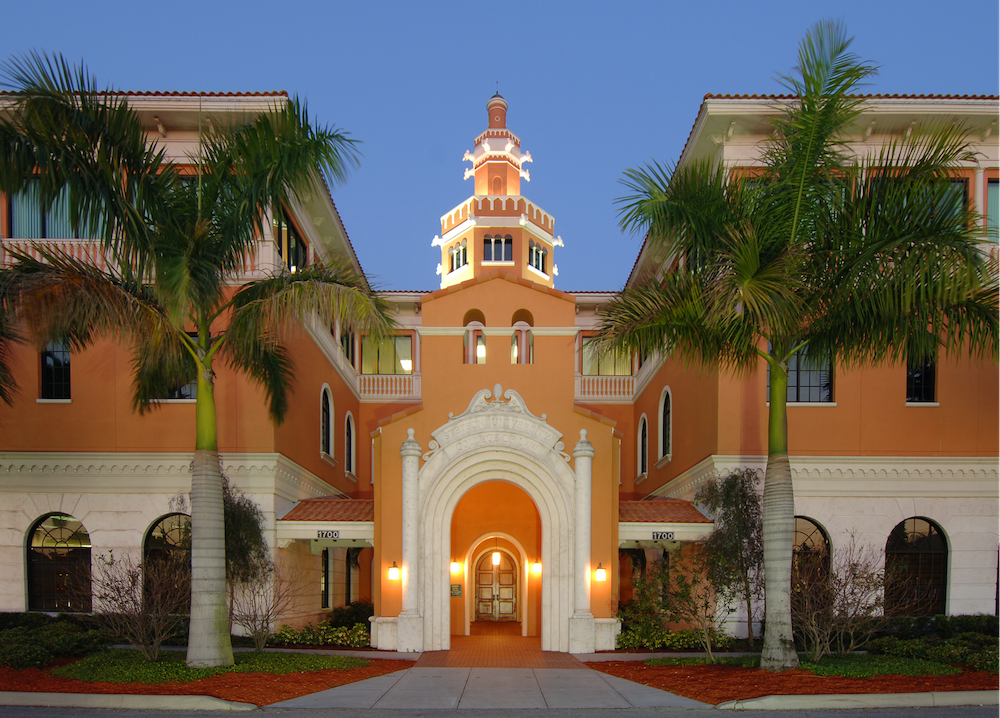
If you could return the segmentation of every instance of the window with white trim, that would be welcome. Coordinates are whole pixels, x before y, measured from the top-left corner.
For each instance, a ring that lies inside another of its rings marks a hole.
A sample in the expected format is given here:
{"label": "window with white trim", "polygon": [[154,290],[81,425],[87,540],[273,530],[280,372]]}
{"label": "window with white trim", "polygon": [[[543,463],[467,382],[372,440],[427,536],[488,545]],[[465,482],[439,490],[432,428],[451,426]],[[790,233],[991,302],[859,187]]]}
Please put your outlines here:
{"label": "window with white trim", "polygon": [[449,257],[449,274],[468,265],[467,248],[467,241],[464,239],[450,247],[448,251]]}
{"label": "window with white trim", "polygon": [[344,450],[345,472],[356,476],[355,426],[352,415],[348,412],[345,419],[345,446]]}
{"label": "window with white trim", "polygon": [[528,262],[531,267],[542,273],[547,273],[546,268],[547,264],[546,262],[548,251],[542,244],[529,241],[529,258]]}
{"label": "window with white trim", "polygon": [[511,338],[511,364],[533,364],[533,336],[530,325],[525,322],[518,322],[514,324],[514,331]]}
{"label": "window with white trim", "polygon": [[672,393],[670,387],[665,387],[661,394],[659,412],[660,421],[659,434],[659,456],[661,459],[672,455]]}
{"label": "window with white trim", "polygon": [[413,366],[412,357],[412,337],[407,335],[388,337],[376,341],[366,336],[362,342],[362,355],[361,374],[367,374],[392,375],[397,374],[411,374]]}
{"label": "window with white trim", "polygon": [[[813,356],[809,355],[809,348],[807,345],[795,353],[788,361],[788,383],[786,393],[786,403],[833,403],[833,364],[829,355]],[[767,396],[770,396],[771,365],[767,364]]]}
{"label": "window with white trim", "polygon": [[504,236],[500,235],[484,235],[483,262],[512,262],[512,236],[508,235]]}
{"label": "window with white trim", "polygon": [[1000,242],[1000,180],[996,179],[989,179],[987,185],[987,205],[986,209],[987,239],[993,242]]}
{"label": "window with white trim", "polygon": [[321,393],[321,453],[331,457],[333,456],[334,443],[333,438],[333,403],[331,394],[328,388],[324,387]]}
{"label": "window with white trim", "polygon": [[641,476],[648,473],[648,422],[646,416],[642,415],[640,419],[639,424],[637,447],[637,457],[638,475]]}

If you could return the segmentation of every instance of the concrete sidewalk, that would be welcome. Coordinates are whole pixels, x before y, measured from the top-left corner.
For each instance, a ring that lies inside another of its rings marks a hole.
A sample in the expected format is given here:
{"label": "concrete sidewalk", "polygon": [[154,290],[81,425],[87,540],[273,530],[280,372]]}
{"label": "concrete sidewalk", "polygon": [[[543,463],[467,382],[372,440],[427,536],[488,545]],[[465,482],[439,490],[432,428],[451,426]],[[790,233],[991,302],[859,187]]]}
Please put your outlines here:
{"label": "concrete sidewalk", "polygon": [[351,708],[466,709],[489,708],[521,709],[530,708],[619,708],[643,707],[712,708],[706,704],[589,669],[568,669],[417,667],[339,687],[267,706],[276,709],[312,708]]}

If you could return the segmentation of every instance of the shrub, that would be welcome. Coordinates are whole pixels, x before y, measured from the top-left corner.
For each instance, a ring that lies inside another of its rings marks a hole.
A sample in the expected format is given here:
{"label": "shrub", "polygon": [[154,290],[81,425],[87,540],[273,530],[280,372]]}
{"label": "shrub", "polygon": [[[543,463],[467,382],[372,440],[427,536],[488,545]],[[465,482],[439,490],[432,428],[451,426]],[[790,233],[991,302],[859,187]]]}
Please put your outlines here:
{"label": "shrub", "polygon": [[886,628],[886,633],[902,639],[910,639],[922,637],[934,637],[946,639],[965,633],[975,633],[996,639],[1000,633],[1000,623],[995,615],[974,614],[951,616],[940,615],[928,616],[904,616],[894,618]]}
{"label": "shrub", "polygon": [[286,625],[282,626],[268,641],[273,645],[326,645],[362,648],[370,646],[370,638],[367,624],[355,624],[352,628],[340,627],[334,627],[325,622],[318,625],[309,624],[298,631]]}
{"label": "shrub", "polygon": [[925,637],[901,640],[893,636],[888,636],[873,640],[866,646],[869,653],[909,659],[919,659],[952,665],[966,665],[978,670],[998,672],[998,653],[995,638],[977,633],[964,633],[949,639],[942,639],[934,637]]}
{"label": "shrub", "polygon": [[22,669],[32,667],[40,668],[51,662],[54,658],[53,654],[37,643],[13,643],[5,645],[0,645],[0,665],[16,669]]}
{"label": "shrub", "polygon": [[0,631],[0,664],[14,668],[41,667],[58,657],[74,656],[104,649],[110,642],[111,636],[104,631],[96,630],[88,630],[77,621],[51,618],[43,614],[45,621],[27,620],[19,621],[20,626]]}
{"label": "shrub", "polygon": [[356,601],[347,604],[346,606],[335,608],[331,611],[326,622],[331,626],[336,627],[352,627],[358,624],[369,624],[368,619],[374,615],[374,607],[371,602],[363,601]]}

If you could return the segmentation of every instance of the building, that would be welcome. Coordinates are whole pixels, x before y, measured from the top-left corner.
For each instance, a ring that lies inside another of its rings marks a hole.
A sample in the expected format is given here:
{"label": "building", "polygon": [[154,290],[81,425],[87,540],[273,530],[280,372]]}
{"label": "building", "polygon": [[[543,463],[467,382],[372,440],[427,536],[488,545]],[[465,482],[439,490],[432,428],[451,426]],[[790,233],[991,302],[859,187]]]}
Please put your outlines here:
{"label": "building", "polygon": [[[516,621],[547,650],[586,652],[614,647],[617,602],[629,593],[628,562],[619,562],[620,548],[640,548],[656,554],[708,535],[712,522],[690,502],[698,486],[717,471],[738,466],[763,467],[766,454],[766,372],[740,378],[662,358],[594,357],[587,348],[610,293],[557,290],[556,251],[564,248],[551,215],[521,192],[531,157],[507,126],[507,102],[497,94],[488,101],[488,125],[465,156],[474,194],[444,214],[431,251],[440,255],[440,289],[384,293],[396,310],[399,335],[377,344],[319,319],[288,341],[296,363],[293,410],[280,428],[269,423],[262,394],[244,378],[221,370],[217,380],[220,444],[227,476],[261,504],[278,561],[303,589],[288,621],[318,620],[328,607],[364,597],[375,601],[371,645],[384,649],[441,650],[476,621]],[[789,433],[801,543],[835,547],[851,530],[873,545],[914,556],[911,566],[936,587],[936,611],[991,614],[997,609],[998,385],[996,365],[962,358],[926,367],[880,366],[848,371],[836,366],[798,372]],[[0,610],[81,609],[64,592],[68,569],[110,549],[140,551],[167,544],[183,522],[193,421],[193,403],[184,387],[148,416],[132,414],[127,353],[102,342],[72,357],[59,347],[15,349],[21,391],[12,407],[0,407],[0,577]],[[864,148],[936,119],[970,126],[980,159],[955,177],[995,233],[1000,172],[996,97],[874,97],[867,98],[856,132]],[[705,97],[680,162],[711,158],[735,168],[753,167],[778,97]],[[330,196],[312,196],[261,242],[246,274],[339,255],[361,270]],[[179,163],[197,140],[197,113],[260,112],[282,95],[146,95],[130,98],[151,133]],[[6,198],[0,219],[5,247],[50,240],[83,257],[89,242],[53,235],[58,216],[28,223],[18,198]],[[633,283],[662,270],[666,259],[644,245],[628,280]]]}

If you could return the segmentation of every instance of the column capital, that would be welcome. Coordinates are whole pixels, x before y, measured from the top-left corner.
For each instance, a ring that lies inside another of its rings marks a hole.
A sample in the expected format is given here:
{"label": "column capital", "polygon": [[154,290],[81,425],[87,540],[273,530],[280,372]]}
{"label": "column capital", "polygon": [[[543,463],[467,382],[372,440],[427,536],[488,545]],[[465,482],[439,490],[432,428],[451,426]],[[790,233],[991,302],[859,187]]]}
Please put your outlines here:
{"label": "column capital", "polygon": [[410,427],[407,431],[407,439],[401,444],[400,455],[402,457],[419,457],[422,453],[421,446],[414,438],[415,431]]}
{"label": "column capital", "polygon": [[581,429],[580,434],[580,440],[574,445],[573,458],[594,458],[594,451],[592,443],[587,440],[587,429]]}

